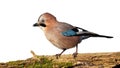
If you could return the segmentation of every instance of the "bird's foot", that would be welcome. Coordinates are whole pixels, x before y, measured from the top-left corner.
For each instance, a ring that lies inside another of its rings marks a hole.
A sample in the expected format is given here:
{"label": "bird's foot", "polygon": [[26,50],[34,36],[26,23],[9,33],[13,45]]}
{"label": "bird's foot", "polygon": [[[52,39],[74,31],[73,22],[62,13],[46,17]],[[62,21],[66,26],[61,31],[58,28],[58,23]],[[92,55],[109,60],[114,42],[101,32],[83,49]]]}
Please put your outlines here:
{"label": "bird's foot", "polygon": [[73,52],[73,58],[76,58],[78,54],[76,51],[74,54]]}
{"label": "bird's foot", "polygon": [[56,54],[55,57],[56,55],[56,59],[57,59],[62,55],[60,54]]}

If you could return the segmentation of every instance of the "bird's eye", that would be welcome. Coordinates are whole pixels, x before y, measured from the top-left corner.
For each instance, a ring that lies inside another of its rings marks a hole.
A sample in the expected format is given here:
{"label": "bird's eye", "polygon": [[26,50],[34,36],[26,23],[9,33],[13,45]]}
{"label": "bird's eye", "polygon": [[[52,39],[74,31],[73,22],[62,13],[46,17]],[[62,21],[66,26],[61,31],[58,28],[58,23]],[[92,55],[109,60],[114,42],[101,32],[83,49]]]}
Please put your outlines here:
{"label": "bird's eye", "polygon": [[45,22],[44,18],[43,20],[42,18],[41,22]]}

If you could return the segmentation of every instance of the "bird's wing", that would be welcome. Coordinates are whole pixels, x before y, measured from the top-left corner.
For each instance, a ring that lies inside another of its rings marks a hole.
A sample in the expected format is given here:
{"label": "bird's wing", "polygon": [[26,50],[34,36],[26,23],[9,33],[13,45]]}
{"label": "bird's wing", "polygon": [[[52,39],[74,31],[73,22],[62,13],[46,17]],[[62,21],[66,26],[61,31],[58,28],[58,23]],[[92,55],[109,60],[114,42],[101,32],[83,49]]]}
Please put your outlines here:
{"label": "bird's wing", "polygon": [[65,36],[79,36],[88,35],[90,32],[82,28],[78,27],[74,27],[74,28],[67,30],[61,33]]}
{"label": "bird's wing", "polygon": [[69,36],[67,37],[76,36],[81,36],[81,38],[82,40],[90,37],[101,37],[110,38],[114,38],[111,36],[99,35],[99,34],[91,32],[79,27],[75,27],[73,28],[68,30],[61,33],[65,36]]}
{"label": "bird's wing", "polygon": [[[78,27],[76,27],[71,30],[74,30],[75,29],[79,31],[81,30],[83,31],[84,32],[88,32],[88,30]],[[80,29],[80,30],[79,30],[79,29]]]}

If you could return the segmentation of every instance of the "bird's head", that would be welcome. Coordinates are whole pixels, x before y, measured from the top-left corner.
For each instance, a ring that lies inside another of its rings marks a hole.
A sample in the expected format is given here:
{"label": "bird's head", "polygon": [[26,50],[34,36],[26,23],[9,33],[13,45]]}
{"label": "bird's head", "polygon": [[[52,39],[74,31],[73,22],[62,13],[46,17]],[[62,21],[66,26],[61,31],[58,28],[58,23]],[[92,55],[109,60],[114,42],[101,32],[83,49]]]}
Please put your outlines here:
{"label": "bird's head", "polygon": [[49,27],[53,25],[57,22],[56,17],[49,13],[45,13],[39,16],[41,17],[38,18],[38,22],[33,25],[33,26],[37,27],[38,26],[42,27],[43,29],[47,27]]}

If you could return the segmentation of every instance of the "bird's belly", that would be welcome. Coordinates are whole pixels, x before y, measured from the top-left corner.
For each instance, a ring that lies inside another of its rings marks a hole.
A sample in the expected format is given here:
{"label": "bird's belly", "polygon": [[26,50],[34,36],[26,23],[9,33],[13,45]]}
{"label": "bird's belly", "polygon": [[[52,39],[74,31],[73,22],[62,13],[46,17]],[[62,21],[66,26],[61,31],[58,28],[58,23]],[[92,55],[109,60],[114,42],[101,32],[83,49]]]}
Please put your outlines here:
{"label": "bird's belly", "polygon": [[61,49],[67,49],[75,47],[77,44],[78,46],[78,44],[80,41],[80,37],[78,36],[69,37],[63,36],[57,36],[55,37],[53,39],[53,37],[49,39],[48,40],[55,46]]}

